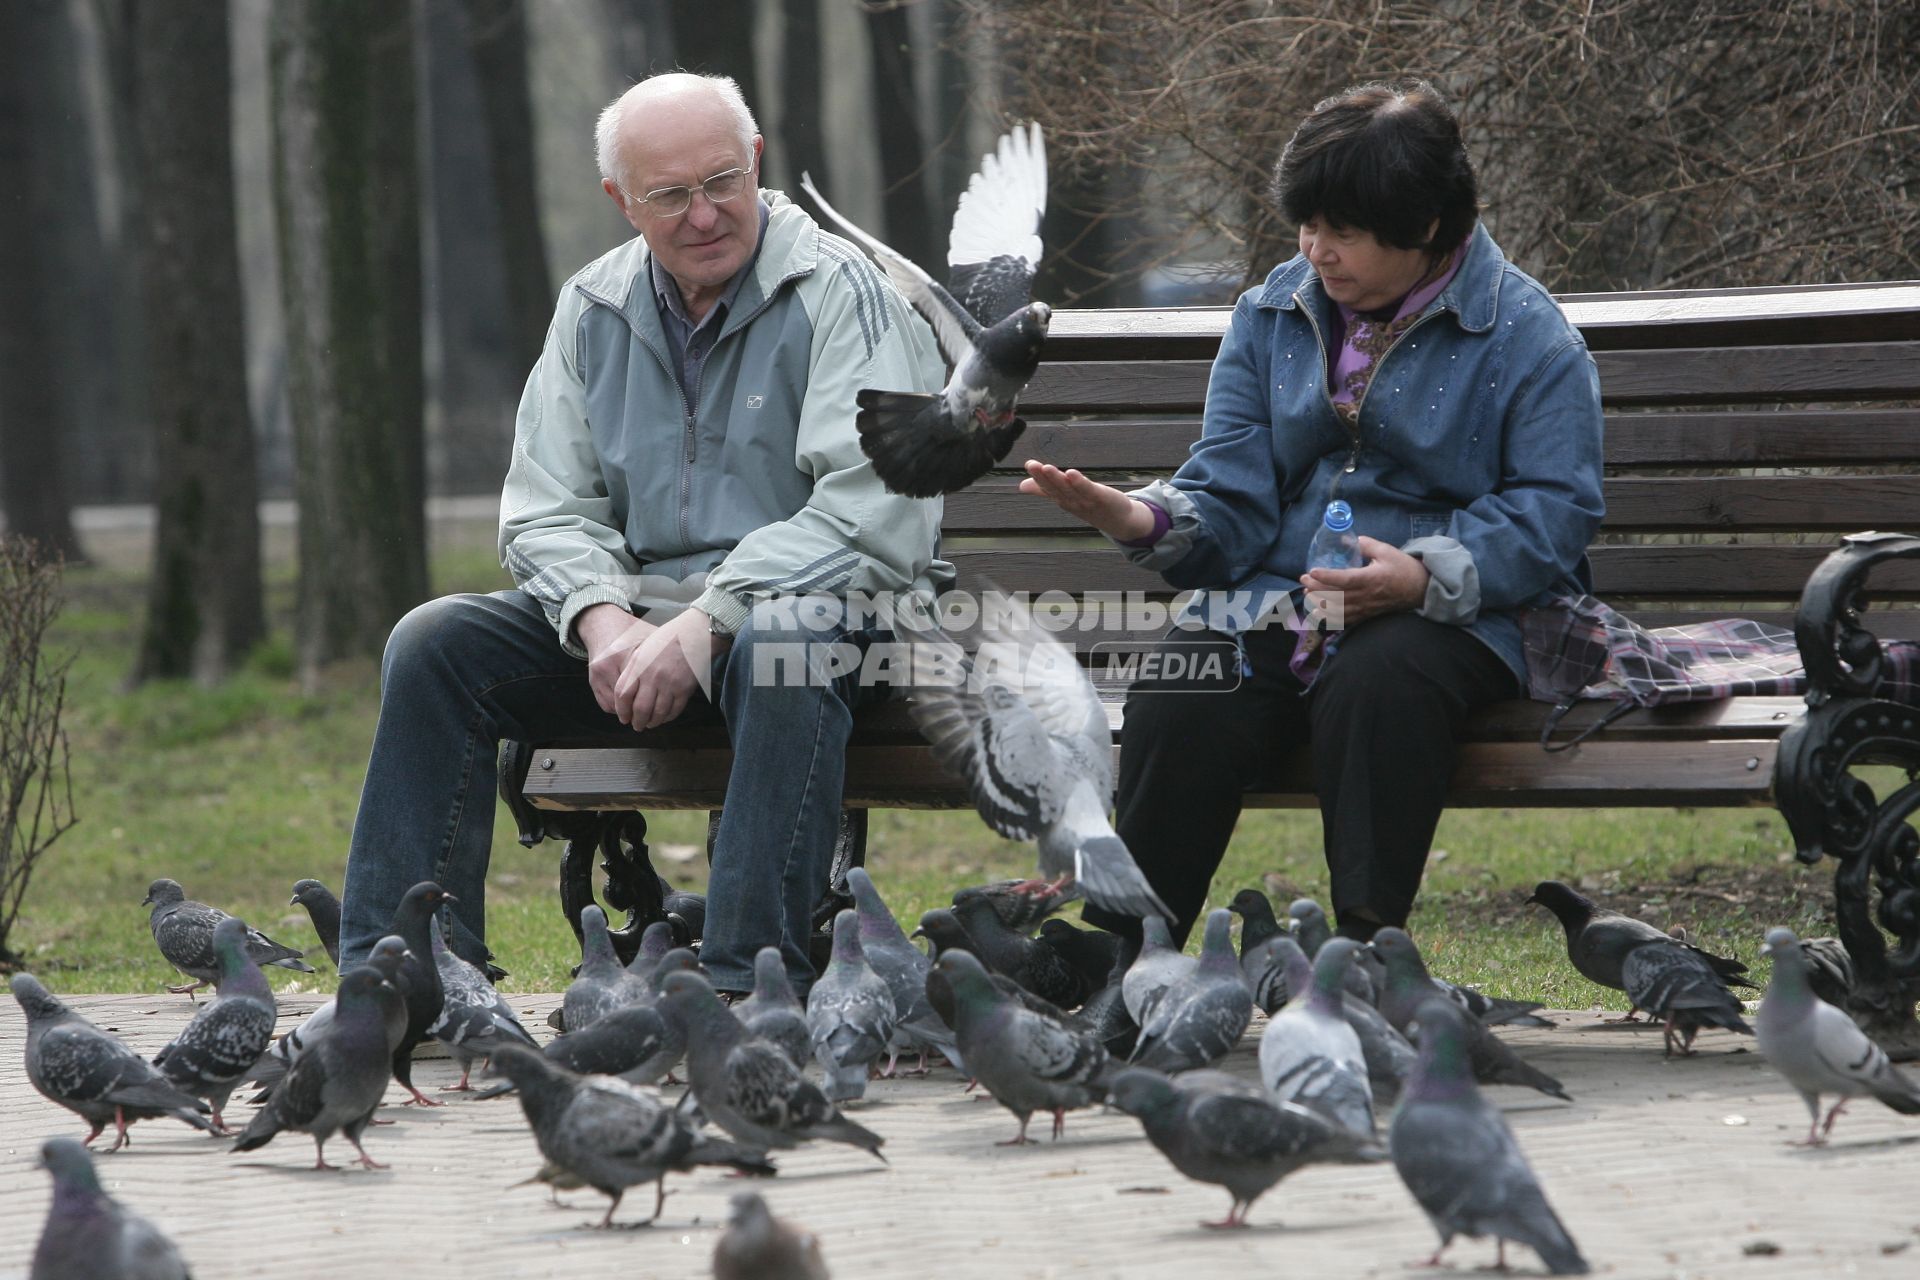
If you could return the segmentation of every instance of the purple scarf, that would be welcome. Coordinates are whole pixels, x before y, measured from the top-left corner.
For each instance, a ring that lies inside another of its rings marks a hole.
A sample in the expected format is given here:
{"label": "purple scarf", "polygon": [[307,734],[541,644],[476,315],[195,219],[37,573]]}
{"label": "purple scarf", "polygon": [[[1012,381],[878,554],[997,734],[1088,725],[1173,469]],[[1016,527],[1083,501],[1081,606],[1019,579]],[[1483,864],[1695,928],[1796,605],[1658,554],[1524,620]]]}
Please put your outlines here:
{"label": "purple scarf", "polygon": [[1453,279],[1465,257],[1466,241],[1451,253],[1441,274],[1417,285],[1387,317],[1382,311],[1358,312],[1342,304],[1335,304],[1343,330],[1341,345],[1334,357],[1329,386],[1334,409],[1350,429],[1357,419],[1358,409],[1377,362]]}

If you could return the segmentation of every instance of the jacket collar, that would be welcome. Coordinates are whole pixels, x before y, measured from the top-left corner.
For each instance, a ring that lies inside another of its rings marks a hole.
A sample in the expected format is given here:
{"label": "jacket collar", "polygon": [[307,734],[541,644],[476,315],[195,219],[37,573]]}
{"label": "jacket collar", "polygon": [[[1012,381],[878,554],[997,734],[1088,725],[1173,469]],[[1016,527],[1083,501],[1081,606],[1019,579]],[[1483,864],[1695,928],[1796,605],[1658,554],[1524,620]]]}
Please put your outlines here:
{"label": "jacket collar", "polygon": [[[1466,256],[1454,278],[1428,308],[1452,311],[1460,327],[1468,332],[1485,332],[1494,326],[1499,289],[1507,260],[1482,223],[1477,221],[1467,243]],[[1255,299],[1256,306],[1280,310],[1296,310],[1302,302],[1323,320],[1331,315],[1333,307],[1315,272],[1303,256],[1297,256],[1277,269]]]}

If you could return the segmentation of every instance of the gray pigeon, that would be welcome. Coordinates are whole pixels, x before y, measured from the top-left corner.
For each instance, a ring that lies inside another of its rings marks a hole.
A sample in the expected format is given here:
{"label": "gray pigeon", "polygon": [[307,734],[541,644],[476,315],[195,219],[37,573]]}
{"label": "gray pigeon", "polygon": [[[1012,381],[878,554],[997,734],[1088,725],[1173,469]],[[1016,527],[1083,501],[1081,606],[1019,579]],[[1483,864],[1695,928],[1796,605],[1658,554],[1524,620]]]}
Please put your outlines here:
{"label": "gray pigeon", "polygon": [[1257,1087],[1226,1073],[1208,1070],[1171,1078],[1147,1069],[1129,1067],[1112,1078],[1108,1103],[1140,1120],[1148,1138],[1186,1177],[1225,1188],[1233,1198],[1227,1219],[1202,1225],[1223,1228],[1245,1227],[1252,1204],[1270,1188],[1295,1171],[1311,1163],[1380,1161],[1387,1154],[1369,1140],[1364,1141],[1303,1106],[1270,1098]]}
{"label": "gray pigeon", "polygon": [[[300,1055],[326,1031],[337,1011],[337,1001],[331,998],[320,1005],[297,1026],[272,1043],[250,1070],[248,1078],[263,1087],[250,1101],[263,1103]],[[400,967],[410,954],[404,941],[396,935],[388,935],[377,942],[369,954],[366,966],[378,972],[384,981],[377,993],[390,1052],[398,1047],[407,1031],[408,1015],[405,999],[399,990],[398,975]]]}
{"label": "gray pigeon", "polygon": [[597,905],[589,904],[581,909],[582,960],[565,994],[562,1007],[565,1027],[571,1033],[589,1027],[594,1020],[624,1003],[628,994],[624,988],[625,973],[610,936],[604,911]]}
{"label": "gray pigeon", "polygon": [[1479,1025],[1442,996],[1426,995],[1417,1011],[1419,1057],[1405,1097],[1390,1124],[1389,1145],[1397,1172],[1438,1232],[1441,1245],[1426,1265],[1440,1266],[1440,1257],[1455,1236],[1494,1236],[1498,1242],[1498,1269],[1505,1270],[1504,1246],[1508,1239],[1533,1247],[1553,1275],[1588,1275],[1590,1267],[1551,1208],[1500,1112],[1482,1097],[1470,1069],[1468,1040]]}
{"label": "gray pigeon", "polygon": [[838,1103],[863,1099],[869,1074],[884,1054],[894,1029],[895,1007],[890,986],[871,969],[862,951],[856,913],[850,909],[838,912],[832,930],[832,957],[826,969],[810,990],[806,1010],[812,1053],[822,1070],[824,1090],[829,1100]]}
{"label": "gray pigeon", "polygon": [[1753,1032],[1742,1016],[1743,1007],[1703,954],[1677,941],[1646,942],[1627,952],[1621,968],[1625,989],[1635,1008],[1642,1009],[1662,1022],[1666,1056],[1672,1056],[1677,1049],[1683,1056],[1692,1054],[1693,1041],[1701,1029],[1712,1026],[1749,1035]]}
{"label": "gray pigeon", "polygon": [[1242,959],[1272,937],[1278,936],[1285,931],[1275,917],[1271,902],[1258,890],[1248,888],[1238,891],[1226,908],[1241,917],[1243,922],[1240,937],[1239,952]]}
{"label": "gray pigeon", "polygon": [[1541,881],[1526,902],[1548,907],[1565,931],[1569,960],[1577,971],[1596,984],[1620,991],[1627,990],[1622,969],[1629,952],[1651,942],[1683,946],[1699,955],[1728,986],[1754,987],[1744,976],[1748,966],[1734,958],[1717,956],[1678,940],[1650,924],[1610,910],[1598,908],[1594,902],[1561,881]]}
{"label": "gray pigeon", "polygon": [[1269,1023],[1260,1041],[1259,1062],[1262,1082],[1277,1100],[1295,1102],[1313,1109],[1359,1137],[1371,1139],[1376,1131],[1369,1069],[1359,1037],[1343,1016],[1345,974],[1360,944],[1338,937],[1322,947],[1308,983]]}
{"label": "gray pigeon", "polygon": [[[1411,938],[1402,930],[1390,927],[1377,931],[1372,946],[1386,964],[1386,980],[1380,994],[1379,1010],[1397,1030],[1407,1035],[1422,1005],[1433,996],[1454,1002],[1450,990],[1433,980]],[[1558,1080],[1527,1063],[1464,1008],[1467,1046],[1474,1078],[1482,1084],[1508,1084],[1531,1088],[1562,1100],[1572,1100]]]}
{"label": "gray pigeon", "polygon": [[1120,935],[1096,928],[1078,928],[1063,919],[1049,919],[1041,923],[1038,939],[1040,945],[1050,948],[1070,967],[1083,977],[1089,995],[1105,986],[1113,973],[1122,943]]}
{"label": "gray pigeon", "polygon": [[924,618],[903,623],[915,629],[912,717],[939,761],[968,786],[975,808],[991,829],[1010,840],[1036,841],[1039,873],[1049,879],[1034,888],[1051,896],[1067,888],[1103,909],[1122,916],[1171,915],[1108,820],[1114,789],[1111,730],[1106,709],[1077,657],[1021,606],[983,613],[976,652],[962,656],[957,643]]}
{"label": "gray pigeon", "polygon": [[554,1172],[545,1180],[590,1186],[611,1200],[599,1227],[608,1228],[627,1188],[649,1182],[656,1183],[656,1204],[650,1222],[657,1218],[666,1198],[665,1177],[670,1172],[687,1172],[701,1165],[725,1165],[744,1172],[770,1174],[774,1171],[762,1154],[705,1134],[689,1114],[624,1081],[605,1076],[578,1075],[522,1045],[504,1042],[493,1055],[488,1071],[507,1076],[516,1086],[524,1113],[543,1157]]}
{"label": "gray pigeon", "polygon": [[[1920,1085],[1896,1068],[1886,1055],[1846,1013],[1816,997],[1809,984],[1807,959],[1792,931],[1777,927],[1766,934],[1764,951],[1773,961],[1772,975],[1756,1018],[1758,1047],[1767,1060],[1801,1095],[1813,1119],[1804,1145],[1817,1145],[1825,1141],[1838,1117],[1850,1099],[1868,1094],[1900,1114],[1920,1114]],[[1834,1094],[1836,1101],[1821,1124],[1821,1096]]]}
{"label": "gray pigeon", "polygon": [[[589,1029],[557,1036],[540,1051],[547,1060],[576,1075],[617,1077],[630,1085],[657,1085],[685,1053],[685,1036],[678,1022],[655,1004],[637,1004],[620,1008],[596,1020]],[[511,1080],[474,1093],[474,1101],[482,1101],[516,1091]]]}
{"label": "gray pigeon", "polygon": [[322,883],[313,879],[301,879],[294,884],[289,905],[303,905],[330,959],[338,968],[341,924],[341,906],[336,896]]}
{"label": "gray pigeon", "polygon": [[[214,928],[228,913],[187,898],[181,884],[164,878],[153,881],[141,905],[150,905],[150,931],[164,959],[195,981],[167,988],[168,992],[190,994],[213,982],[219,971],[213,945]],[[301,951],[276,943],[258,931],[250,929],[247,934],[248,953],[257,964],[277,966],[309,974],[316,971],[301,959]]]}
{"label": "gray pigeon", "polygon": [[676,973],[668,977],[660,1005],[662,1012],[686,1028],[690,1092],[704,1116],[742,1143],[757,1150],[794,1147],[814,1139],[848,1143],[886,1162],[879,1149],[884,1139],[841,1114],[820,1088],[804,1078],[782,1051],[769,1042],[750,1035],[719,1000],[703,976],[693,973]]}
{"label": "gray pigeon", "polygon": [[[1387,1105],[1399,1097],[1417,1055],[1413,1046],[1372,1003],[1355,995],[1350,986],[1344,991],[1338,1010],[1358,1038],[1367,1069],[1370,1089],[1377,1107]],[[1311,986],[1313,969],[1293,938],[1283,935],[1263,943],[1254,959],[1263,976],[1277,972],[1282,975],[1273,985],[1280,995],[1279,1002],[1267,1010],[1270,1014],[1285,1006],[1287,990],[1294,987],[1306,992]],[[1364,947],[1355,955],[1367,953]]]}
{"label": "gray pigeon", "polygon": [[115,1037],[93,1025],[49,993],[39,981],[29,974],[17,973],[10,980],[11,990],[28,1020],[24,1062],[29,1081],[43,1096],[75,1113],[91,1126],[83,1145],[90,1145],[110,1121],[117,1128],[113,1151],[129,1143],[128,1126],[137,1121],[169,1116],[203,1130],[212,1129],[205,1103],[177,1089],[158,1070]]}
{"label": "gray pigeon", "polygon": [[453,953],[445,944],[437,915],[430,922],[430,939],[443,990],[442,1015],[427,1029],[430,1036],[446,1045],[461,1068],[461,1080],[447,1091],[471,1092],[469,1077],[473,1063],[488,1057],[501,1043],[516,1042],[537,1050],[538,1045],[520,1023],[509,1004],[478,968]]}
{"label": "gray pigeon", "polygon": [[[1484,1025],[1530,1026],[1551,1029],[1555,1025],[1550,1020],[1537,1016],[1534,1011],[1544,1007],[1540,1002],[1491,997],[1471,988],[1461,986],[1433,977],[1415,950],[1414,957],[1420,975],[1432,992],[1451,1000],[1470,1016]],[[1391,932],[1411,947],[1411,938],[1401,929],[1383,929],[1375,934],[1376,942],[1381,933]],[[1376,952],[1385,961],[1386,953],[1376,948]]]}
{"label": "gray pigeon", "polygon": [[[1321,906],[1311,898],[1300,898],[1290,903],[1289,914],[1294,936],[1309,961],[1316,959],[1320,949],[1333,935],[1332,926]],[[1349,968],[1348,991],[1371,1005],[1377,1003],[1379,987],[1384,983],[1384,969],[1378,957],[1369,950],[1362,950]]]}
{"label": "gray pigeon", "polygon": [[405,1002],[408,1015],[404,1033],[391,1058],[391,1076],[411,1095],[406,1105],[438,1106],[443,1104],[422,1094],[411,1082],[412,1055],[416,1046],[429,1038],[429,1030],[444,1013],[445,991],[432,950],[430,922],[443,904],[458,901],[431,880],[412,885],[397,906],[388,931],[406,941],[406,952],[393,979]]}
{"label": "gray pigeon", "polygon": [[1210,1067],[1226,1056],[1246,1031],[1252,1016],[1252,999],[1233,949],[1231,935],[1232,912],[1218,907],[1207,915],[1199,963],[1165,991],[1142,1024],[1140,1037],[1129,1062],[1170,1074]]}
{"label": "gray pigeon", "polygon": [[1005,134],[962,195],[952,223],[948,256],[950,293],[915,264],[839,215],[803,173],[800,185],[831,220],[871,251],[895,287],[926,319],[954,373],[941,393],[923,395],[863,388],[856,395],[860,443],[889,491],[926,499],[966,487],[1004,457],[1025,427],[1016,415],[1017,399],[1036,369],[1052,315],[1047,304],[1030,301],[1032,283],[1042,250],[1039,230],[1046,203],[1047,169],[1039,124]]}
{"label": "gray pigeon", "polygon": [[[926,936],[934,947],[934,959],[950,950],[971,951],[971,941],[949,908],[937,908],[922,914],[920,927],[913,936]],[[1093,1030],[1093,1025],[1078,1014],[1065,1011],[1006,976],[989,970],[989,981],[1005,996],[1036,1012],[1077,1029]],[[955,1022],[955,1006],[950,982],[936,968],[929,971],[926,981],[929,1000],[945,1026],[951,1029]]]}
{"label": "gray pigeon", "polygon": [[970,896],[951,910],[970,940],[968,948],[992,972],[1003,974],[1019,985],[1060,1008],[1069,1009],[1080,1006],[1096,986],[1055,948],[1008,927],[988,898]]}
{"label": "gray pigeon", "polygon": [[1170,931],[1164,917],[1148,916],[1142,920],[1142,941],[1140,951],[1123,976],[1122,987],[1126,1010],[1136,1023],[1144,1027],[1164,993],[1198,964],[1197,958],[1186,956],[1173,945]]}
{"label": "gray pigeon", "polygon": [[[732,1006],[732,1011],[750,1033],[765,1039],[782,1049],[798,1068],[804,1069],[812,1059],[813,1052],[808,1017],[793,989],[779,948],[768,945],[755,954],[755,987],[748,997]],[[890,1024],[897,1016],[893,993],[888,987],[888,1017]]]}
{"label": "gray pigeon", "polygon": [[198,1009],[190,1023],[152,1060],[170,1082],[181,1091],[209,1101],[215,1133],[227,1133],[223,1110],[231,1094],[247,1077],[272,1040],[278,1009],[270,984],[247,953],[247,925],[230,915],[215,925],[214,948],[220,971],[216,981],[216,998]]}
{"label": "gray pigeon", "polygon": [[1035,891],[1030,882],[1015,880],[999,880],[984,885],[961,888],[952,895],[952,905],[957,908],[970,901],[981,900],[988,902],[1006,927],[1018,933],[1030,934],[1070,901],[1072,896],[1064,892]]}
{"label": "gray pigeon", "polygon": [[1242,950],[1240,963],[1242,976],[1250,991],[1255,1006],[1270,1016],[1285,1006],[1295,989],[1292,977],[1297,963],[1299,973],[1310,973],[1310,963],[1298,943],[1289,935],[1283,933],[1269,938],[1252,948]]}
{"label": "gray pigeon", "polygon": [[53,1179],[53,1198],[43,1230],[32,1259],[29,1280],[191,1280],[190,1270],[171,1240],[148,1220],[120,1204],[103,1189],[87,1149],[77,1140],[65,1137],[48,1139],[41,1147],[41,1162]]}
{"label": "gray pigeon", "polygon": [[658,997],[658,985],[654,980],[661,958],[674,948],[674,930],[671,924],[663,920],[650,923],[642,934],[640,945],[624,969],[619,999],[620,1004],[651,1003]]}
{"label": "gray pigeon", "polygon": [[336,997],[337,1012],[327,1032],[304,1051],[232,1148],[236,1153],[262,1148],[283,1130],[311,1133],[316,1143],[316,1170],[335,1169],[324,1160],[324,1143],[336,1132],[343,1133],[354,1147],[364,1168],[385,1168],[366,1154],[359,1139],[383,1097],[392,1072],[385,1021],[378,992],[383,982],[376,970],[362,965],[343,975]]}
{"label": "gray pigeon", "polygon": [[1054,1139],[1063,1135],[1065,1112],[1103,1099],[1112,1063],[1095,1032],[1070,1025],[1062,1016],[1051,1016],[1021,1004],[997,988],[980,962],[967,951],[953,950],[941,954],[934,971],[949,983],[955,1000],[955,1027],[962,1060],[975,1080],[1020,1120],[1018,1135],[998,1145],[1023,1145],[1032,1141],[1026,1132],[1034,1110],[1052,1112]]}
{"label": "gray pigeon", "polygon": [[743,1191],[732,1195],[727,1225],[716,1244],[713,1260],[714,1280],[829,1280],[830,1274],[824,1262],[817,1237],[773,1216],[760,1194]]}
{"label": "gray pigeon", "polygon": [[926,1071],[928,1052],[938,1052],[950,1058],[956,1051],[951,1029],[940,1019],[929,1002],[926,985],[930,962],[926,955],[913,945],[894,917],[863,867],[852,867],[846,874],[847,885],[854,898],[863,951],[871,967],[887,982],[894,996],[896,1017],[886,1075],[894,1072],[894,1054],[911,1051],[920,1054],[919,1071]]}

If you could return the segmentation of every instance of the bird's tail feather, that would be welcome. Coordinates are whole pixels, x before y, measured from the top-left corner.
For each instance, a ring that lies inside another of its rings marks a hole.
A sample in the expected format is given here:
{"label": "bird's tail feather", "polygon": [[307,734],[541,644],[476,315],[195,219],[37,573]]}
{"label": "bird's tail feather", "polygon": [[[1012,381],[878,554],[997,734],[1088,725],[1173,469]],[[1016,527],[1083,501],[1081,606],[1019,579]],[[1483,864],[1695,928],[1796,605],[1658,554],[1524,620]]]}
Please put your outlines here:
{"label": "bird's tail feather", "polygon": [[842,1142],[865,1150],[885,1163],[889,1163],[879,1149],[885,1140],[879,1135],[843,1115],[837,1115],[830,1120],[809,1127],[802,1136]]}
{"label": "bird's tail feather", "polygon": [[1076,853],[1076,880],[1087,901],[1106,911],[1142,919],[1151,914],[1170,920],[1176,918],[1158,896],[1131,854],[1119,840],[1099,841],[1100,849],[1084,847]]}
{"label": "bird's tail feather", "polygon": [[269,1106],[256,1113],[230,1151],[237,1152],[251,1151],[267,1145],[280,1131],[282,1126],[275,1107]]}

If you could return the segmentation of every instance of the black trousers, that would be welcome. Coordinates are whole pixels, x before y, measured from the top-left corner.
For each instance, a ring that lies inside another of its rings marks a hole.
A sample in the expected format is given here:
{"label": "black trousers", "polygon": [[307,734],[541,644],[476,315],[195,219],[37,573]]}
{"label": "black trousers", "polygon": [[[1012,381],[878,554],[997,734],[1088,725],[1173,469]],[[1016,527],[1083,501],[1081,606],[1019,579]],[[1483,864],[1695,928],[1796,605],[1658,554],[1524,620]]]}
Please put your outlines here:
{"label": "black trousers", "polygon": [[[1172,630],[1160,643],[1160,674],[1139,678],[1128,692],[1119,772],[1117,830],[1164,901],[1176,914],[1174,937],[1183,940],[1194,923],[1241,813],[1243,793],[1267,772],[1278,754],[1303,741],[1310,743],[1331,884],[1331,907],[1342,931],[1364,937],[1381,924],[1403,925],[1416,897],[1456,756],[1455,737],[1464,718],[1479,705],[1520,695],[1517,678],[1503,660],[1466,630],[1403,613],[1374,618],[1344,633],[1337,650],[1308,689],[1287,669],[1296,636],[1277,624],[1243,638],[1252,674],[1235,682],[1234,641],[1221,633]],[[1088,923],[1137,936],[1138,921],[1087,908]],[[1191,672],[1208,650],[1224,660],[1225,679],[1195,679]]]}

